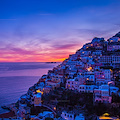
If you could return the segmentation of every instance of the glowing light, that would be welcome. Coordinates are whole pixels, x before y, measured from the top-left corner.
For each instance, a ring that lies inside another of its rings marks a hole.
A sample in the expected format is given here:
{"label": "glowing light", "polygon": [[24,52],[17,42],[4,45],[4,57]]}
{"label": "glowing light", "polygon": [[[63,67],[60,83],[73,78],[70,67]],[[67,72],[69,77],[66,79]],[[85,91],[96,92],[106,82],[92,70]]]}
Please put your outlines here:
{"label": "glowing light", "polygon": [[38,90],[35,91],[38,93],[44,94],[43,93],[43,92],[38,89]]}
{"label": "glowing light", "polygon": [[104,119],[109,120],[107,119],[111,120],[114,118],[109,117],[109,114],[108,113],[104,113],[103,115],[99,117],[100,120]]}
{"label": "glowing light", "polygon": [[109,116],[109,113],[104,113],[103,116]]}
{"label": "glowing light", "polygon": [[113,40],[112,40],[109,42],[113,42]]}
{"label": "glowing light", "polygon": [[110,71],[112,72],[111,68]]}
{"label": "glowing light", "polygon": [[93,46],[93,44],[90,45]]}
{"label": "glowing light", "polygon": [[86,70],[91,71],[92,69],[92,67],[90,67]]}

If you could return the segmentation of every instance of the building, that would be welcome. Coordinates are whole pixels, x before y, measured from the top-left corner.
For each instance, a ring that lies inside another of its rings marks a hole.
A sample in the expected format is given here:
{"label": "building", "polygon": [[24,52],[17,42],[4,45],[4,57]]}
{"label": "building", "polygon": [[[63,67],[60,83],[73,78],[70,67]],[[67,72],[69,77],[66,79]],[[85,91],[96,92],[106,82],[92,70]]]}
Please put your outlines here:
{"label": "building", "polygon": [[119,63],[120,65],[120,56],[116,55],[113,55],[109,56],[108,55],[100,57],[100,62],[104,64],[107,63],[111,64],[115,64]]}
{"label": "building", "polygon": [[80,84],[79,80],[76,78],[72,79],[68,79],[66,83],[66,88],[69,89],[74,90],[78,90],[78,88]]}
{"label": "building", "polygon": [[111,81],[112,77],[112,70],[110,69],[102,69],[98,71],[97,69],[95,72],[95,76],[96,84],[99,85],[106,84]]}
{"label": "building", "polygon": [[94,89],[94,97],[93,95],[94,98],[94,102],[98,102],[107,103],[111,103],[112,99],[112,98],[110,94],[110,90],[109,85],[101,85],[101,87],[100,85],[98,89]]}
{"label": "building", "polygon": [[33,98],[33,102],[34,106],[41,106],[41,99],[42,93],[38,92],[37,94],[34,94]]}
{"label": "building", "polygon": [[60,82],[58,81],[47,80],[46,82],[46,86],[51,86],[52,88],[52,89],[60,87]]}
{"label": "building", "polygon": [[45,118],[49,117],[50,118],[54,118],[54,116],[53,112],[47,111],[42,112],[44,113],[39,113],[37,117],[43,119],[41,120],[45,120]]}
{"label": "building", "polygon": [[76,115],[71,111],[69,112],[63,111],[61,115],[62,118],[66,120],[85,120],[85,116],[84,118],[83,114]]}
{"label": "building", "polygon": [[120,45],[118,44],[112,44],[107,46],[107,51],[113,51],[120,50]]}
{"label": "building", "polygon": [[[86,78],[86,82],[87,81],[95,82],[95,77],[94,72],[90,71],[88,71],[84,73],[84,77]],[[91,67],[87,69],[89,70],[93,68],[91,68]]]}
{"label": "building", "polygon": [[52,86],[45,86],[44,89],[44,93],[49,93],[50,91],[51,89],[52,91]]}
{"label": "building", "polygon": [[73,112],[69,112],[63,111],[61,115],[62,118],[66,120],[75,120],[74,117],[74,113]]}
{"label": "building", "polygon": [[98,87],[94,85],[79,85],[78,91],[80,92],[93,93],[94,89]]}
{"label": "building", "polygon": [[30,107],[28,107],[20,106],[18,111],[17,114],[17,118],[24,119],[29,119],[30,117]]}

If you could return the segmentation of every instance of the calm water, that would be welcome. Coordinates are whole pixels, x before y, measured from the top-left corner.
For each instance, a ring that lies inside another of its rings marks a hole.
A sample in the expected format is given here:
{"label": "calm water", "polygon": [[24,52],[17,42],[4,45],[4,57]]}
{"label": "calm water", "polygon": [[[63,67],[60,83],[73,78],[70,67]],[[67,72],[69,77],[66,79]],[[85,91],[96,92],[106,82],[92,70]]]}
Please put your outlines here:
{"label": "calm water", "polygon": [[[27,92],[28,88],[35,84],[43,74],[46,74],[48,70],[52,69],[53,67],[58,65],[60,63],[42,63],[38,62],[36,63],[0,63],[0,106],[16,102],[22,94],[25,94]],[[0,113],[3,113],[8,111],[4,110],[0,107]]]}

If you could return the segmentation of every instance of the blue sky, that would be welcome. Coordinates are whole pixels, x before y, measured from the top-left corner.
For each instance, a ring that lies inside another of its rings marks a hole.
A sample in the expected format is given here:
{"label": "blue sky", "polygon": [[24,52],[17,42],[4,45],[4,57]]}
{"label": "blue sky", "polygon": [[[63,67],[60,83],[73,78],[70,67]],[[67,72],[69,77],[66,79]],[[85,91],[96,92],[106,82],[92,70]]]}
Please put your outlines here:
{"label": "blue sky", "polygon": [[15,62],[24,61],[32,62],[37,61],[61,61],[66,58],[67,58],[69,54],[73,54],[76,50],[81,48],[83,44],[91,41],[93,37],[103,37],[107,39],[115,34],[120,31],[120,13],[119,11],[120,1],[118,0],[64,0],[0,0],[0,43],[1,41],[0,48],[0,53],[1,57],[0,61],[17,61]]}

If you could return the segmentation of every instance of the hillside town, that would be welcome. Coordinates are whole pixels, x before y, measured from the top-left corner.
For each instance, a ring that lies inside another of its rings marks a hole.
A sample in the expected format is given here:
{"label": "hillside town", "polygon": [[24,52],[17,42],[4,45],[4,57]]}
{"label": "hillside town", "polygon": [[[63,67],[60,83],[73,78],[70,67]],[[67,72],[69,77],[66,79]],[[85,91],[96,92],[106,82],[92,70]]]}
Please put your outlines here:
{"label": "hillside town", "polygon": [[109,40],[104,40],[104,38],[99,38],[95,37],[91,42],[85,44],[81,49],[77,50],[75,54],[69,55],[69,57],[60,64],[51,70],[49,70],[47,74],[42,76],[37,83],[30,87],[26,94],[21,96],[17,102],[13,105],[9,106],[12,111],[14,111],[15,116],[10,119],[17,119],[24,120],[22,119],[31,120],[106,120],[104,119],[119,120],[120,118],[120,32],[114,36],[108,39]]}

